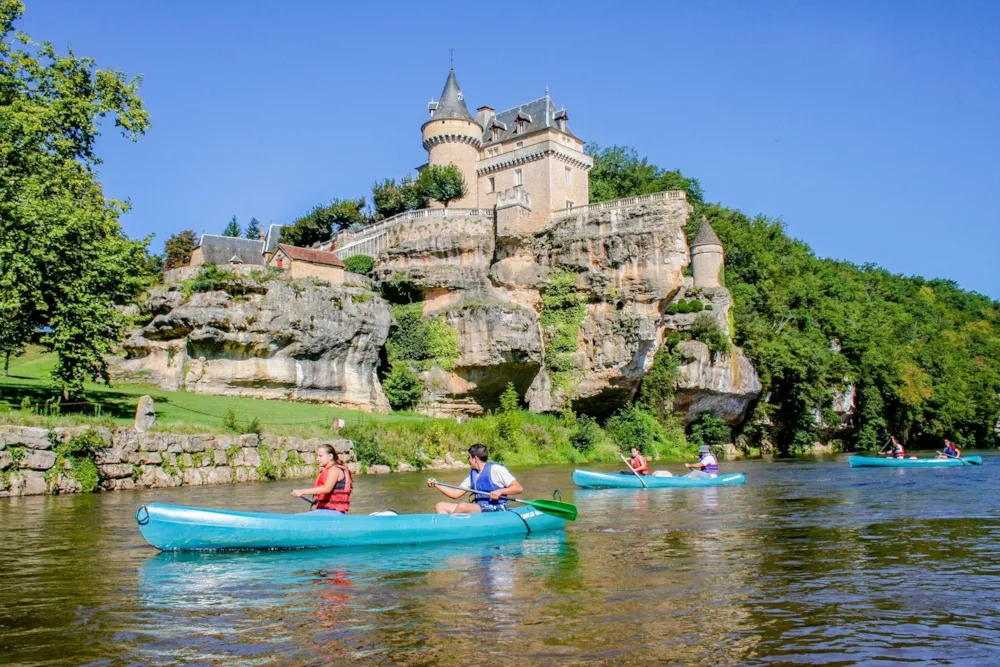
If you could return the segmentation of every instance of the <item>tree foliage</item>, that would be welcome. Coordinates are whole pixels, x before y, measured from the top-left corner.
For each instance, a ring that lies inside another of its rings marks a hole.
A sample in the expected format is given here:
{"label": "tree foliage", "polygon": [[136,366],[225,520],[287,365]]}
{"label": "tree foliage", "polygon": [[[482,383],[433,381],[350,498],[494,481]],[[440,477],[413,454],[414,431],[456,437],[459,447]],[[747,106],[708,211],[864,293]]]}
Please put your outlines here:
{"label": "tree foliage", "polygon": [[164,270],[172,269],[188,265],[190,261],[192,253],[197,244],[195,232],[191,230],[187,230],[171,235],[165,244],[165,255]]}
{"label": "tree foliage", "polygon": [[640,158],[636,149],[620,146],[603,147],[592,143],[585,146],[585,152],[593,158],[595,164],[588,174],[590,189],[590,202],[592,203],[670,190],[686,190],[688,201],[693,205],[701,204],[704,200],[700,183],[695,179],[684,177],[679,170],[668,171],[650,164],[645,157]]}
{"label": "tree foliage", "polygon": [[422,170],[417,181],[417,188],[420,194],[427,198],[433,199],[441,203],[446,209],[449,202],[466,197],[468,190],[464,176],[459,168],[453,164],[447,165],[429,165]]}
{"label": "tree foliage", "polygon": [[336,232],[353,225],[365,224],[369,221],[363,210],[365,206],[365,197],[355,199],[333,199],[329,205],[318,205],[306,214],[281,230],[281,240],[284,244],[301,247],[308,247],[316,243],[330,240]]}
{"label": "tree foliage", "polygon": [[344,264],[347,271],[368,276],[374,268],[375,262],[374,258],[367,255],[354,255],[344,260]]}
{"label": "tree foliage", "polygon": [[127,139],[136,140],[150,124],[138,92],[140,78],[130,79],[121,71],[98,69],[93,59],[58,54],[50,43],[35,44],[12,28],[25,9],[19,0],[0,0],[0,221],[0,351],[16,351],[36,329],[51,330],[44,342],[59,354],[54,374],[65,395],[80,392],[86,379],[108,378],[103,355],[110,352],[126,332],[127,319],[117,307],[134,301],[149,282],[146,242],[127,239],[118,219],[128,204],[105,197],[94,170],[100,162],[94,148],[104,121],[111,119]]}
{"label": "tree foliage", "polygon": [[244,234],[245,238],[255,240],[261,239],[261,229],[260,222],[253,216],[245,229]]}
{"label": "tree foliage", "polygon": [[242,234],[242,229],[239,223],[236,215],[234,215],[225,228],[222,233],[223,236],[239,238]]}
{"label": "tree foliage", "polygon": [[423,194],[417,184],[410,176],[406,176],[399,183],[394,179],[387,179],[372,186],[372,199],[375,210],[375,221],[385,219],[406,211],[425,208],[428,200],[427,196]]}
{"label": "tree foliage", "polygon": [[390,372],[383,381],[383,389],[387,399],[394,410],[406,410],[415,407],[419,402],[423,394],[424,388],[420,379],[405,361],[397,361],[392,363]]}
{"label": "tree foliage", "polygon": [[[964,445],[990,446],[998,443],[996,427],[1000,414],[1000,303],[982,295],[960,289],[954,282],[896,275],[878,267],[818,258],[806,244],[788,237],[780,221],[701,202],[699,196],[688,195],[696,208],[686,231],[690,239],[705,214],[724,245],[726,284],[733,296],[733,339],[755,364],[764,389],[743,430],[757,444],[774,444],[782,453],[803,449],[829,435],[830,419],[835,395],[852,386],[856,393],[856,410],[844,435],[848,447],[877,448],[891,432],[911,443],[937,445],[944,436]],[[637,195],[661,188],[650,175],[668,173],[639,159],[633,149],[591,149],[596,164],[590,175],[592,191],[600,199]]]}

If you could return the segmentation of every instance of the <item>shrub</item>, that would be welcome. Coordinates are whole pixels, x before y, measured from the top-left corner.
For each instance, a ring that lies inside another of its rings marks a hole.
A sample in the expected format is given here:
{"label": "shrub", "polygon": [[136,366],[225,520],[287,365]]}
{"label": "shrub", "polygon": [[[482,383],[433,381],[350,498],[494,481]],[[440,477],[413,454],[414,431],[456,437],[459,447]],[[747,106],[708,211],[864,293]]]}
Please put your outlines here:
{"label": "shrub", "polygon": [[728,353],[731,349],[731,344],[727,336],[716,320],[715,317],[707,313],[701,313],[695,319],[691,327],[691,334],[693,338],[706,344],[711,352],[713,357],[719,353]]}
{"label": "shrub", "polygon": [[446,324],[443,317],[434,319],[424,317],[422,313],[422,304],[420,302],[394,306],[393,310],[396,324],[387,341],[386,346],[390,361],[404,360],[416,363],[417,367],[426,368],[437,366],[449,370],[458,355],[458,341],[457,332]]}
{"label": "shrub", "polygon": [[93,457],[97,452],[108,447],[102,436],[96,430],[89,429],[72,437],[55,447],[56,463],[52,470],[57,471],[56,475],[61,474],[65,463],[70,464],[66,474],[80,484],[83,492],[87,493],[95,491],[98,487],[99,481],[98,469]]}
{"label": "shrub", "polygon": [[367,255],[355,255],[344,260],[344,264],[347,271],[363,275],[370,275],[375,265],[375,259]]}
{"label": "shrub", "polygon": [[576,352],[579,329],[586,313],[584,297],[575,290],[576,273],[567,270],[554,274],[544,288],[542,296],[542,308],[540,320],[548,338],[545,353],[545,363],[552,375],[553,386],[557,388],[565,385],[571,372],[576,370],[577,366],[571,355]]}
{"label": "shrub", "polygon": [[227,284],[237,279],[238,275],[234,271],[222,270],[212,263],[206,263],[195,276],[184,281],[181,286],[182,293],[185,298],[189,297],[194,293],[224,290]]}
{"label": "shrub", "polygon": [[586,453],[592,450],[599,440],[600,436],[600,428],[596,422],[591,418],[587,416],[582,416],[576,420],[576,425],[570,436],[570,441],[574,448],[579,452]]}
{"label": "shrub", "polygon": [[383,390],[393,410],[405,410],[415,407],[420,401],[424,391],[424,387],[422,382],[405,361],[394,361],[391,366],[391,370],[383,382]]}
{"label": "shrub", "polygon": [[679,458],[688,454],[690,450],[680,433],[668,433],[652,414],[640,406],[630,404],[622,409],[607,421],[606,430],[622,451],[627,451],[632,447],[637,447],[641,452],[655,456],[665,455]]}
{"label": "shrub", "polygon": [[710,412],[706,412],[699,415],[689,428],[689,440],[694,444],[700,446],[704,445],[713,446],[724,444],[731,440],[731,430],[723,421]]}

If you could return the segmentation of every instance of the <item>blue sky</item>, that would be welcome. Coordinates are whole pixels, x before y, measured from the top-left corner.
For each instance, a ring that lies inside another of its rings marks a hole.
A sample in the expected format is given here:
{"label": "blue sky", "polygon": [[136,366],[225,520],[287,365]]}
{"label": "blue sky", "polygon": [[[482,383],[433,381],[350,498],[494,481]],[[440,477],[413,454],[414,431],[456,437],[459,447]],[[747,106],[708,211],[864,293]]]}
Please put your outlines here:
{"label": "blue sky", "polygon": [[700,179],[708,200],[785,220],[789,234],[806,242],[821,256],[879,264],[894,272],[952,279],[965,287],[1000,299],[1000,220],[1000,2],[806,2],[512,3],[158,2],[29,0],[23,31],[128,73],[144,75],[142,95],[152,117],[152,129],[134,145],[109,132],[100,142],[101,178],[109,195],[130,199],[134,208],[123,221],[130,236],[157,234],[152,247],[159,252],[167,236],[182,229],[220,233],[231,215],[283,223],[334,197],[366,196],[377,179],[403,176],[425,161],[419,133],[429,99],[440,95],[454,47],[456,71],[470,109],[486,103],[500,110],[539,97],[548,84],[555,103],[568,109],[573,132],[587,141],[633,146],[654,163]]}

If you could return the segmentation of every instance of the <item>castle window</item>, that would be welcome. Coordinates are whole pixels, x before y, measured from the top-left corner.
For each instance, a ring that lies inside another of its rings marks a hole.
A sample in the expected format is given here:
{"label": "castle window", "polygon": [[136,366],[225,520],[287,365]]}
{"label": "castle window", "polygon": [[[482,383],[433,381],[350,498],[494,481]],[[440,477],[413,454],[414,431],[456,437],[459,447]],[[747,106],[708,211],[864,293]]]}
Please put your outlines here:
{"label": "castle window", "polygon": [[567,199],[565,208],[568,210],[568,209],[572,209],[574,206],[574,202]]}
{"label": "castle window", "polygon": [[523,176],[522,169],[517,169],[515,172],[515,186],[519,186],[523,185]]}
{"label": "castle window", "polygon": [[516,149],[519,149],[524,147],[524,142],[522,141],[516,143]]}
{"label": "castle window", "polygon": [[489,187],[488,192],[494,192],[495,190],[495,177],[489,177],[488,182]]}
{"label": "castle window", "polygon": [[522,118],[517,118],[515,126],[515,133],[519,134],[525,132],[527,128],[527,124],[528,124],[527,120]]}
{"label": "castle window", "polygon": [[571,184],[572,180],[571,176],[572,172],[572,168],[566,167],[564,173],[565,184]]}
{"label": "castle window", "polygon": [[499,139],[501,134],[501,129],[497,126],[494,125],[491,129],[491,141],[495,141]]}

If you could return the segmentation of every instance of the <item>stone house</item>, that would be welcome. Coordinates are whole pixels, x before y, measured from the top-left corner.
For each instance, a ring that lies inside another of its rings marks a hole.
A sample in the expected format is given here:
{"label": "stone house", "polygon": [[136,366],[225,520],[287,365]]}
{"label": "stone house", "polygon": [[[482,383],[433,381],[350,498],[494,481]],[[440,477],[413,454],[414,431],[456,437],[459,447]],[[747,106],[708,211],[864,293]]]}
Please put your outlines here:
{"label": "stone house", "polygon": [[345,277],[345,268],[343,262],[332,253],[318,250],[297,247],[279,243],[267,262],[267,266],[288,271],[288,275],[291,279],[314,278],[324,280],[335,285],[343,284]]}

